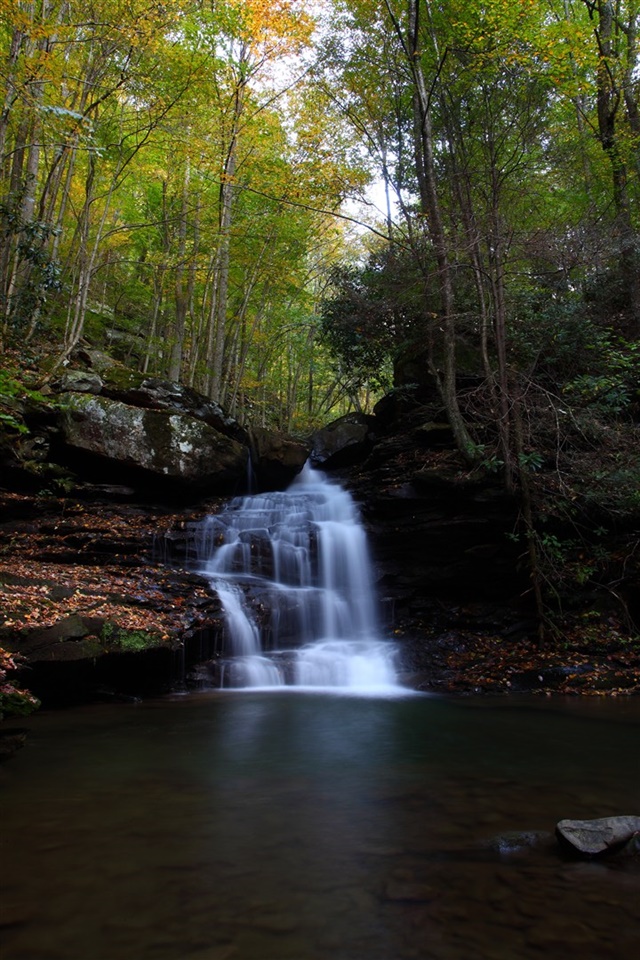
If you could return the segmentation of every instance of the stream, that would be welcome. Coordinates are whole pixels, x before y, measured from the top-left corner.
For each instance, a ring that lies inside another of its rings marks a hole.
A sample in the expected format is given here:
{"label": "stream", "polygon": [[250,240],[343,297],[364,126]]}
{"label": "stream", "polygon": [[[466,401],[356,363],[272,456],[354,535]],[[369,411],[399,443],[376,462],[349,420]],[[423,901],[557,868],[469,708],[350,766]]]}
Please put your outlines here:
{"label": "stream", "polygon": [[508,960],[585,958],[618,960],[634,955],[640,931],[640,873],[637,862],[578,862],[561,858],[550,835],[557,820],[637,813],[640,808],[640,701],[548,698],[452,699],[423,695],[362,695],[282,690],[217,691],[127,705],[94,706],[35,715],[23,723],[31,731],[25,748],[1,769],[3,907],[0,954],[4,960],[406,960],[417,958]]}

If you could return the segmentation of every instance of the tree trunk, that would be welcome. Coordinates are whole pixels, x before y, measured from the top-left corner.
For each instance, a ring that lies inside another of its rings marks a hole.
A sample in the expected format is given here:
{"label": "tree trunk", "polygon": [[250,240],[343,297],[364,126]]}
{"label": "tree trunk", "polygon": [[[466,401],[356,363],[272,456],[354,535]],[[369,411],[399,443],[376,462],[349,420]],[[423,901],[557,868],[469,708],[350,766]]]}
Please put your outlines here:
{"label": "tree trunk", "polygon": [[[597,110],[599,140],[610,162],[622,276],[634,334],[640,337],[640,253],[638,249],[638,237],[632,221],[627,166],[620,149],[618,126],[622,103],[626,105],[628,117],[632,131],[638,133],[638,108],[634,90],[633,77],[636,66],[636,12],[625,26],[617,18],[617,10],[611,0],[599,0],[587,4],[592,15],[597,9],[598,23],[595,31],[599,52],[599,61],[597,75]],[[622,85],[615,79],[621,52],[616,41],[620,30],[627,33],[627,57],[632,57],[623,73]]]}
{"label": "tree trunk", "polygon": [[449,249],[443,223],[437,185],[434,158],[430,100],[420,58],[420,21],[419,0],[409,0],[409,26],[407,40],[403,41],[408,57],[413,80],[414,128],[416,160],[422,209],[427,218],[429,233],[436,257],[444,336],[443,351],[443,376],[435,372],[455,440],[462,455],[471,463],[477,460],[476,447],[468,431],[459,406],[456,381],[456,314]]}
{"label": "tree trunk", "polygon": [[188,297],[184,282],[186,259],[187,220],[190,173],[190,164],[187,157],[185,165],[178,232],[178,240],[177,259],[175,277],[175,322],[172,341],[169,368],[169,380],[180,381],[188,301]]}
{"label": "tree trunk", "polygon": [[219,238],[212,282],[213,287],[207,359],[209,374],[207,384],[207,392],[210,397],[218,402],[223,403],[223,375],[229,277],[231,229],[236,188],[235,179],[237,164],[238,140],[243,112],[246,83],[246,72],[249,49],[243,44],[239,60],[239,71],[235,89],[229,143],[220,184]]}

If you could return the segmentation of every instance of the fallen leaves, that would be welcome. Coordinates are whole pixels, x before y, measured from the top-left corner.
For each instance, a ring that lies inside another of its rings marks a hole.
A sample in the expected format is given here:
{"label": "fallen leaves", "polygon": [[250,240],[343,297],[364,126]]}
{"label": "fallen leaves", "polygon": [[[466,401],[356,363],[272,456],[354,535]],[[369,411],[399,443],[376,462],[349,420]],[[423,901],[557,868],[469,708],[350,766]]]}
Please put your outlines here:
{"label": "fallen leaves", "polygon": [[540,648],[530,641],[509,641],[499,636],[486,636],[458,631],[445,638],[445,650],[441,665],[443,680],[437,686],[455,692],[509,693],[528,691],[543,695],[552,693],[565,695],[622,696],[640,693],[640,646],[621,642],[621,647],[614,653],[605,652],[579,638],[567,636],[564,647]]}
{"label": "fallen leaves", "polygon": [[[73,614],[105,620],[125,630],[150,632],[167,642],[175,640],[185,630],[198,624],[204,617],[203,600],[212,598],[204,583],[182,582],[189,575],[167,567],[155,559],[155,545],[165,532],[185,522],[180,515],[147,512],[140,508],[118,509],[110,506],[48,501],[49,513],[32,498],[15,494],[0,494],[0,504],[5,516],[18,517],[0,525],[0,627],[4,634],[49,627]],[[199,601],[200,609],[192,607],[193,601]]]}

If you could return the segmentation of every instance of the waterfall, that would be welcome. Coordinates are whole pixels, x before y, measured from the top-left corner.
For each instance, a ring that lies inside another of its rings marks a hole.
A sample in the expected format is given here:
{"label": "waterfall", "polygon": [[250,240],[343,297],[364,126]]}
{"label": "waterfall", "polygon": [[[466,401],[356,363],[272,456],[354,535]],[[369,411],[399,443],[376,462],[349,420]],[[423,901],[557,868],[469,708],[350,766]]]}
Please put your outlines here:
{"label": "waterfall", "polygon": [[392,645],[380,636],[372,572],[365,532],[351,494],[308,465],[287,491],[234,498],[218,515],[208,517],[198,529],[196,544],[200,572],[208,576],[219,596],[225,616],[230,657],[224,662],[222,684],[233,687],[333,687],[357,689],[386,688],[396,685]]}

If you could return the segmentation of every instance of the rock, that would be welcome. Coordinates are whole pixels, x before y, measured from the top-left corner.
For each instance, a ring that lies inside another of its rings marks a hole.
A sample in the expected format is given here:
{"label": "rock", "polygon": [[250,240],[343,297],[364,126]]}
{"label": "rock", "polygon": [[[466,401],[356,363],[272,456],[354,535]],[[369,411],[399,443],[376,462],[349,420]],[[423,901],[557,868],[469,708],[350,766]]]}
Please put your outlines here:
{"label": "rock", "polygon": [[327,470],[351,465],[363,461],[371,449],[373,428],[376,422],[375,417],[353,412],[344,416],[315,432],[311,438],[312,449],[310,458],[315,465]]}
{"label": "rock", "polygon": [[429,421],[419,426],[415,432],[422,445],[433,448],[450,448],[454,442],[452,430],[448,422]]}
{"label": "rock", "polygon": [[130,405],[159,410],[171,410],[184,413],[211,426],[219,432],[244,444],[248,444],[248,433],[216,403],[194,390],[179,383],[146,376],[124,369],[110,370],[104,379],[103,395]]}
{"label": "rock", "polygon": [[[20,749],[25,745],[28,731],[25,729],[0,729],[0,763],[10,758]],[[5,905],[3,905],[3,915],[0,921],[0,927],[9,925],[6,921],[6,916]]]}
{"label": "rock", "polygon": [[36,435],[30,436],[23,440],[18,445],[18,452],[21,462],[30,461],[33,463],[45,463],[50,453],[50,445],[46,437]]}
{"label": "rock", "polygon": [[218,404],[191,388],[176,382],[148,376],[117,363],[98,351],[81,350],[74,353],[74,360],[83,365],[83,369],[69,368],[52,384],[56,392],[92,393],[136,407],[158,410],[169,410],[187,414],[195,419],[205,422],[224,435],[232,438],[243,444],[248,444],[248,434],[235,419],[228,415]]}
{"label": "rock", "polygon": [[104,652],[101,645],[94,635],[91,639],[84,639],[100,632],[104,622],[102,618],[86,617],[74,614],[48,627],[31,629],[14,634],[9,633],[2,641],[4,646],[12,652],[19,652],[32,662],[40,660],[79,660],[99,656]]}
{"label": "rock", "polygon": [[96,373],[73,369],[68,369],[55,381],[54,385],[56,392],[79,392],[83,393],[100,394],[103,386],[103,382],[100,376]]}
{"label": "rock", "polygon": [[72,360],[85,366],[100,375],[118,366],[118,362],[109,355],[97,349],[82,347],[77,347],[72,354]]}
{"label": "rock", "polygon": [[71,394],[63,414],[61,426],[65,447],[75,454],[74,467],[83,454],[89,454],[110,465],[112,477],[120,479],[122,470],[131,470],[202,490],[228,486],[245,478],[248,460],[248,449],[233,439],[220,433],[208,424],[182,413],[137,408],[111,399],[84,394]]}
{"label": "rock", "polygon": [[504,833],[492,838],[489,842],[490,849],[494,850],[501,855],[517,854],[529,850],[541,847],[552,846],[552,834],[545,831],[537,831],[511,831]]}
{"label": "rock", "polygon": [[252,465],[259,490],[284,489],[302,469],[309,455],[309,448],[288,435],[259,428],[254,428],[251,432]]}
{"label": "rock", "polygon": [[620,851],[640,834],[640,816],[616,816],[590,820],[579,820],[563,819],[556,825],[556,837],[563,848],[583,856],[597,856]]}

